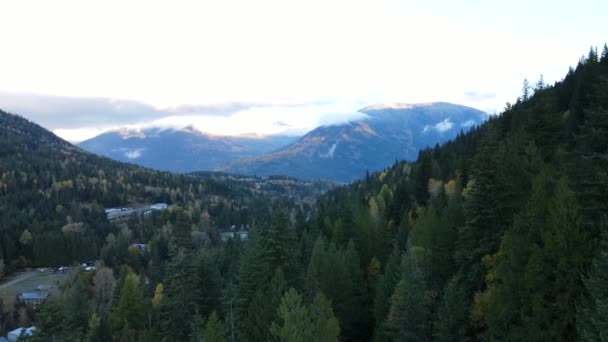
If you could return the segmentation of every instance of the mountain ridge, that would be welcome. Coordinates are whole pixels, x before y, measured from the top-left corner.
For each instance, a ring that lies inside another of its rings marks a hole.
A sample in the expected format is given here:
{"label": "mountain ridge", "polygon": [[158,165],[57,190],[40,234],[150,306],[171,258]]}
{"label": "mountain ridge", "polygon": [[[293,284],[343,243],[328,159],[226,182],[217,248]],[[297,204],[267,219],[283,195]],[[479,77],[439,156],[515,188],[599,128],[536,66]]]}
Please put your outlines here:
{"label": "mountain ridge", "polygon": [[119,161],[128,162],[165,171],[178,172],[191,172],[205,170],[211,170],[232,160],[257,155],[275,150],[295,140],[297,137],[279,135],[265,136],[246,135],[234,136],[225,136],[208,134],[187,126],[180,129],[169,128],[127,129],[120,129],[107,132],[96,137],[79,143],[78,146],[90,152],[106,156]]}
{"label": "mountain ridge", "polygon": [[264,176],[281,174],[303,179],[331,179],[346,183],[364,176],[366,171],[378,171],[398,160],[404,159],[411,160],[416,158],[419,150],[455,138],[457,134],[483,122],[488,117],[486,113],[469,107],[445,102],[435,102],[420,104],[403,104],[389,106],[385,104],[372,105],[359,110],[367,116],[362,119],[341,124],[321,126],[311,131],[292,144],[271,153],[246,159],[237,160],[217,169],[228,172]]}

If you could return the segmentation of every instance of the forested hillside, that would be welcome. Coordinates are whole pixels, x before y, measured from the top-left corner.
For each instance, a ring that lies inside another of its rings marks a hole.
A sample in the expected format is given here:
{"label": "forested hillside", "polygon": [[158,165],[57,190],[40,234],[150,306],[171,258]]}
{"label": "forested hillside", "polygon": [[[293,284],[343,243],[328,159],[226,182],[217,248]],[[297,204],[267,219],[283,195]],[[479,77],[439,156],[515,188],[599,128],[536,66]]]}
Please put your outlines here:
{"label": "forested hillside", "polygon": [[[4,273],[28,266],[57,266],[97,259],[109,235],[118,235],[120,227],[110,224],[105,216],[104,208],[141,205],[162,202],[184,209],[200,231],[213,236],[219,229],[266,220],[270,217],[269,203],[286,201],[288,195],[292,204],[303,202],[312,203],[311,199],[332,185],[302,182],[290,184],[218,175],[180,175],[161,172],[116,162],[86,152],[60,139],[37,125],[17,116],[0,111],[0,211],[2,219],[0,223],[0,260],[4,261]],[[172,214],[164,213],[150,222],[143,222],[140,228],[133,231],[132,241],[148,242],[159,229],[156,225],[171,221]],[[255,182],[264,182],[262,189],[256,189]]]}
{"label": "forested hillside", "polygon": [[315,262],[354,244],[364,282],[358,285],[359,295],[351,298],[349,304],[358,303],[356,309],[340,310],[343,299],[330,293],[346,293],[335,282],[315,283],[333,302],[346,339],[355,340],[372,338],[377,341],[476,340],[503,341],[604,341],[608,335],[606,268],[608,264],[606,215],[608,207],[608,50],[604,48],[600,57],[594,49],[555,86],[546,86],[541,80],[531,88],[525,81],[522,96],[501,114],[475,130],[442,146],[423,151],[414,164],[401,163],[324,197],[319,206],[317,224],[322,234],[313,246],[308,276],[323,280],[336,274],[335,269],[322,267]]}
{"label": "forested hillside", "polygon": [[[14,116],[2,115],[2,198],[3,234],[3,253],[15,268],[36,259],[36,239],[47,234],[61,237],[48,243],[63,253],[83,244],[69,239],[90,237],[89,246],[101,249],[97,271],[86,272],[74,267],[60,295],[48,299],[39,310],[30,309],[30,320],[38,329],[32,339],[40,341],[470,341],[603,341],[608,334],[606,277],[608,237],[606,218],[608,197],[608,47],[599,55],[594,49],[561,81],[549,87],[541,81],[530,87],[525,81],[522,96],[497,117],[441,146],[422,151],[415,163],[402,162],[321,197],[310,214],[303,206],[268,200],[245,211],[252,225],[246,242],[236,238],[221,242],[206,228],[218,201],[234,209],[243,201],[229,187],[222,196],[211,189],[226,189],[219,180],[165,174],[118,164],[81,152]],[[134,216],[119,227],[97,218],[103,214],[101,207],[125,203],[164,201],[176,206],[152,217]],[[145,248],[133,248],[132,242],[144,242]],[[81,231],[69,225],[82,221]],[[68,256],[79,261],[78,253]]]}

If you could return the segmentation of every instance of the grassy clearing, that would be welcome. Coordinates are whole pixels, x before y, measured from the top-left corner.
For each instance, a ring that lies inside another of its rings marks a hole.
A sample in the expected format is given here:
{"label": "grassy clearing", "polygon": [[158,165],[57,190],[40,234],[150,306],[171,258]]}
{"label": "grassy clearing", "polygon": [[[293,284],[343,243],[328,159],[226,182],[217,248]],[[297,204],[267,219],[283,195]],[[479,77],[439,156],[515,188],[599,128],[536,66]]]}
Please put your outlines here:
{"label": "grassy clearing", "polygon": [[[55,295],[59,292],[58,285],[62,285],[67,278],[67,273],[58,273],[31,271],[20,274],[16,276],[24,279],[0,288],[0,297],[2,298],[5,308],[12,308],[14,303],[15,298],[18,293],[29,291],[34,291],[38,285],[44,284],[45,285],[51,285],[55,286],[51,295]],[[5,281],[7,282],[11,282],[10,278]]]}

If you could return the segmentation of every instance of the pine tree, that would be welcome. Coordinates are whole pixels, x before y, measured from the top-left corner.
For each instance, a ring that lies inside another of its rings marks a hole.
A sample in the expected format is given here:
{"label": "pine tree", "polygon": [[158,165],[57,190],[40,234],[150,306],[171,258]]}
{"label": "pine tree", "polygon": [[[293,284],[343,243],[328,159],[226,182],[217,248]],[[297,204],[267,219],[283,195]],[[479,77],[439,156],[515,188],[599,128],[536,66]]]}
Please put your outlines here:
{"label": "pine tree", "polygon": [[468,317],[466,311],[461,309],[466,306],[466,300],[464,291],[458,277],[453,277],[447,284],[442,297],[441,303],[438,310],[437,320],[434,329],[434,334],[435,340],[442,342],[457,341],[462,341],[466,340],[467,324]]}
{"label": "pine tree", "polygon": [[219,318],[216,311],[213,311],[206,324],[201,341],[206,342],[223,342],[227,341],[226,336],[226,331],[225,327],[223,323]]}
{"label": "pine tree", "polygon": [[361,267],[361,261],[353,240],[349,240],[346,249],[343,253],[342,261],[346,267],[347,281],[347,287],[342,289],[344,297],[343,314],[340,320],[343,326],[343,336],[346,338],[359,338],[367,336],[371,334],[372,326],[371,310],[367,304],[370,300],[367,290],[367,288]]}
{"label": "pine tree", "polygon": [[375,330],[376,340],[379,340],[381,335],[385,335],[381,324],[383,323],[390,309],[390,301],[391,297],[394,292],[397,285],[401,279],[401,268],[402,252],[396,247],[388,259],[383,275],[379,278],[374,301],[374,305],[373,309],[376,328]]}
{"label": "pine tree", "polygon": [[282,297],[287,290],[287,284],[283,273],[281,269],[277,268],[273,277],[269,285],[257,290],[249,307],[243,321],[243,334],[247,340],[256,341],[268,341],[272,339],[272,335],[270,332],[271,323],[276,320],[277,309],[281,302]]}
{"label": "pine tree", "polygon": [[252,228],[249,232],[249,238],[240,261],[238,280],[238,299],[236,305],[236,315],[239,317],[244,316],[257,290],[263,288],[269,282],[271,275],[270,268],[267,261],[264,257],[265,253],[260,234],[256,228]]}
{"label": "pine tree", "polygon": [[174,338],[184,340],[190,335],[190,327],[189,323],[195,314],[196,310],[196,304],[194,296],[194,276],[196,273],[193,269],[193,254],[191,240],[191,229],[187,217],[182,213],[178,213],[169,249],[170,259],[167,270],[168,277],[164,283],[164,297],[161,303],[160,310],[160,320],[162,333],[167,336],[173,336]]}
{"label": "pine tree", "polygon": [[146,302],[142,288],[139,285],[139,280],[136,274],[129,272],[126,277],[119,294],[118,301],[112,310],[112,328],[114,332],[126,332],[130,336],[136,336],[144,327],[146,315]]}
{"label": "pine tree", "polygon": [[221,289],[221,278],[215,261],[207,252],[201,252],[194,260],[192,279],[193,289],[193,298],[196,312],[205,317],[211,314],[211,312],[218,309],[220,305]]}
{"label": "pine tree", "polygon": [[39,342],[47,341],[56,342],[60,340],[65,331],[65,311],[64,304],[60,298],[55,298],[51,297],[41,306],[39,316],[38,314],[37,330],[32,341],[41,341]]}
{"label": "pine tree", "polygon": [[571,162],[572,176],[577,194],[577,198],[580,204],[580,211],[585,228],[591,233],[593,238],[598,238],[601,221],[608,210],[608,180],[604,171],[608,168],[608,161],[605,156],[608,151],[608,109],[599,109],[586,110],[584,121],[580,128],[580,133],[575,136],[576,150]]}
{"label": "pine tree", "polygon": [[402,258],[402,277],[396,288],[391,300],[391,307],[385,323],[389,336],[395,341],[427,341],[429,338],[429,324],[428,320],[430,316],[426,291],[426,287],[423,274],[418,265],[413,254],[409,253]]}
{"label": "pine tree", "polygon": [[601,240],[596,252],[591,269],[588,276],[584,280],[585,287],[587,295],[579,306],[577,313],[577,329],[580,336],[584,341],[608,341],[608,292],[607,288],[608,280],[608,231],[604,225]]}
{"label": "pine tree", "polygon": [[538,340],[567,341],[576,339],[575,324],[575,304],[579,299],[582,287],[579,277],[586,265],[588,250],[579,247],[587,245],[586,238],[581,226],[574,194],[570,191],[564,178],[555,182],[554,173],[546,169],[535,180],[532,197],[523,213],[517,217],[512,228],[506,233],[500,250],[495,257],[495,266],[491,267],[486,277],[491,282],[483,297],[485,319],[488,329],[487,337],[491,340],[518,340],[525,339]]}
{"label": "pine tree", "polygon": [[289,223],[288,212],[284,209],[279,209],[274,213],[270,227],[263,235],[262,243],[264,248],[264,256],[269,267],[273,270],[279,267],[285,272],[285,278],[290,286],[299,286],[299,279],[301,279],[301,269],[300,269],[296,235]]}
{"label": "pine tree", "polygon": [[338,321],[334,314],[331,302],[320,292],[315,298],[309,309],[309,313],[311,318],[312,329],[312,341],[329,342],[338,341],[340,333],[340,326]]}
{"label": "pine tree", "polygon": [[524,101],[524,102],[528,100],[530,96],[530,88],[529,83],[527,79],[524,79],[522,89],[522,101]]}
{"label": "pine tree", "polygon": [[309,263],[307,273],[307,291],[311,295],[324,288],[324,278],[327,267],[328,260],[327,251],[327,241],[323,235],[319,235],[314,244]]}
{"label": "pine tree", "polygon": [[89,315],[89,304],[84,281],[79,273],[74,273],[70,281],[70,287],[66,294],[65,305],[66,314],[64,324],[67,333],[64,336],[69,339],[79,340],[85,335],[85,329]]}
{"label": "pine tree", "polygon": [[277,322],[273,323],[270,330],[273,335],[278,341],[287,342],[303,342],[312,341],[312,325],[309,313],[307,308],[302,301],[302,297],[295,289],[290,288],[285,294],[278,309],[278,318]]}

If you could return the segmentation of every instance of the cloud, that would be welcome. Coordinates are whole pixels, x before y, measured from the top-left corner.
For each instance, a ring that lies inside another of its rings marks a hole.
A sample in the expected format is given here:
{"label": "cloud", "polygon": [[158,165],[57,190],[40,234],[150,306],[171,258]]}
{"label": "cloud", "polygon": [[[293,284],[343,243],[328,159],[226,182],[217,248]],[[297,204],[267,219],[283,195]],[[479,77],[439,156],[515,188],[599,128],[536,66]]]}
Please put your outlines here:
{"label": "cloud", "polygon": [[443,133],[451,129],[454,125],[455,124],[451,122],[449,118],[446,118],[446,119],[434,125],[430,126],[431,125],[426,125],[423,130],[423,132],[427,132],[431,130],[434,130],[440,133]]}
{"label": "cloud", "polygon": [[182,105],[174,107],[171,107],[166,110],[168,114],[175,115],[196,114],[214,116],[229,116],[236,112],[257,106],[265,106],[260,104],[241,102],[228,102],[226,103],[196,105]]}
{"label": "cloud", "polygon": [[[279,99],[275,102],[231,102],[212,104],[174,106],[170,108],[160,109],[142,102],[104,98],[70,97],[30,94],[6,93],[0,92],[0,108],[23,116],[43,126],[63,138],[74,143],[86,140],[108,131],[119,130],[123,128],[134,131],[153,128],[168,129],[183,129],[188,126],[197,131],[219,135],[242,135],[246,134],[267,135],[278,134],[296,136],[302,135],[319,126],[337,124],[364,119],[367,115],[356,110],[361,107],[361,102],[336,99],[325,99],[308,102],[288,99]],[[137,158],[141,155],[131,151],[129,158]]]}
{"label": "cloud", "polygon": [[152,120],[166,115],[164,112],[144,103],[128,100],[120,100],[105,98],[81,97],[70,97],[17,93],[0,92],[0,108],[13,113],[19,114],[51,130],[62,129],[92,129],[96,127],[105,127],[114,125],[131,124],[147,120]]}
{"label": "cloud", "polygon": [[450,118],[446,118],[446,119],[441,122],[440,122],[435,125],[435,129],[439,132],[441,133],[445,132],[449,130],[453,127],[454,124],[448,119]]}
{"label": "cloud", "polygon": [[319,120],[319,125],[332,125],[339,124],[347,122],[357,121],[370,117],[366,114],[358,111],[337,111],[335,112],[327,113],[322,116]]}
{"label": "cloud", "polygon": [[93,137],[107,131],[123,128],[133,129],[162,128],[181,129],[188,126],[202,132],[221,135],[258,134],[276,134],[301,135],[322,124],[332,124],[350,120],[354,116],[362,116],[353,112],[354,105],[323,99],[308,102],[279,97],[276,102],[234,102],[188,105],[182,105],[161,109],[145,103],[136,101],[105,98],[83,97],[70,97],[21,93],[0,92],[0,108],[23,116],[43,126],[63,138],[72,142],[79,142]]}
{"label": "cloud", "polygon": [[64,129],[59,129],[51,130],[54,134],[64,139],[74,143],[78,143],[96,136],[114,128],[115,127],[95,128],[90,128],[86,128]]}
{"label": "cloud", "polygon": [[473,120],[467,120],[469,121],[462,122],[460,125],[461,127],[466,128],[470,127],[476,124],[477,123]]}
{"label": "cloud", "polygon": [[142,149],[136,149],[134,150],[129,150],[124,153],[125,157],[126,157],[129,159],[136,159],[142,156]]}

